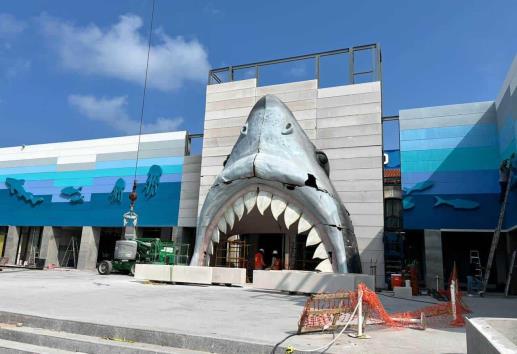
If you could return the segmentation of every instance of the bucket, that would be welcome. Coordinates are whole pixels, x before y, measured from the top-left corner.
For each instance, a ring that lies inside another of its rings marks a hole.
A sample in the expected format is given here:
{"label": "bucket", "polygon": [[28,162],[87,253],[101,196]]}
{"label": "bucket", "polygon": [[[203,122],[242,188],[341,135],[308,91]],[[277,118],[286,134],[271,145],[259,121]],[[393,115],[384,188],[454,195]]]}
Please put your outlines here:
{"label": "bucket", "polygon": [[402,275],[400,274],[391,274],[391,285],[392,289],[395,287],[401,287],[403,286],[403,282]]}

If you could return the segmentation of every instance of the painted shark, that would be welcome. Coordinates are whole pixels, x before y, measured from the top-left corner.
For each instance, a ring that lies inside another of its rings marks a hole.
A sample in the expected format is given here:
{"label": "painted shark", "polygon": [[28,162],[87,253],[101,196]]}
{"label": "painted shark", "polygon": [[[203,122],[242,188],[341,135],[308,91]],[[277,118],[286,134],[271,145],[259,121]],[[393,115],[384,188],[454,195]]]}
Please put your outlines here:
{"label": "painted shark", "polygon": [[[217,177],[207,195],[199,217],[195,246],[191,265],[206,265],[210,256],[214,254],[214,243],[219,243],[220,237],[232,235],[232,231],[239,227],[239,222],[253,212],[260,218],[269,218],[279,226],[282,220],[284,229],[296,230],[297,234],[308,233],[306,246],[316,246],[313,258],[321,260],[316,269],[325,272],[361,272],[361,265],[353,226],[348,212],[341,201],[329,178],[329,162],[324,152],[317,150],[286,105],[273,95],[266,95],[257,102],[251,111],[230,154],[225,161],[223,170]],[[262,219],[251,227],[257,227],[269,220]]]}

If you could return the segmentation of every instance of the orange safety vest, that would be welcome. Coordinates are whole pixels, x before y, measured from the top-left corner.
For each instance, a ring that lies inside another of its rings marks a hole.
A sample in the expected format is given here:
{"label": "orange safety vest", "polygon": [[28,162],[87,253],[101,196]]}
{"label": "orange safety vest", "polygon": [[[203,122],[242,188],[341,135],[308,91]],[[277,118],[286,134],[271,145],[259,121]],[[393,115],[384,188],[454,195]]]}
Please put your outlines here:
{"label": "orange safety vest", "polygon": [[263,270],[265,265],[262,253],[258,252],[255,256],[255,270]]}
{"label": "orange safety vest", "polygon": [[273,260],[272,264],[272,268],[270,269],[275,270],[280,270],[281,268],[281,261],[279,257],[274,257]]}

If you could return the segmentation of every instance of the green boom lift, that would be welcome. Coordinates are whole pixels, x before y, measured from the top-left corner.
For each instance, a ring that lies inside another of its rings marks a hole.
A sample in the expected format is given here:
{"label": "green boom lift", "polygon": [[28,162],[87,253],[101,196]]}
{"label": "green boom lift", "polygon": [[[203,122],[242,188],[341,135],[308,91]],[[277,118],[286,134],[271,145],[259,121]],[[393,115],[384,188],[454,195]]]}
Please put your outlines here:
{"label": "green boom lift", "polygon": [[114,271],[126,273],[134,276],[136,264],[164,264],[171,265],[175,263],[175,245],[173,241],[162,241],[158,238],[140,238],[136,239],[126,239],[116,241],[114,260],[105,260],[99,263],[98,268],[99,275],[107,275]]}

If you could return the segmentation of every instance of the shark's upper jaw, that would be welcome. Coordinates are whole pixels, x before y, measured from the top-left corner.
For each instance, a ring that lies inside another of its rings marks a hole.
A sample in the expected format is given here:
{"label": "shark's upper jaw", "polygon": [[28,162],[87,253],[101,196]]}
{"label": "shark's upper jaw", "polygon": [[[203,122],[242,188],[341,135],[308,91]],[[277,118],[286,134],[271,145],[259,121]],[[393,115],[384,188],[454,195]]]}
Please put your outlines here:
{"label": "shark's upper jaw", "polygon": [[315,246],[314,257],[322,260],[316,269],[324,271],[335,271],[339,272],[360,271],[355,238],[348,214],[335,192],[326,172],[328,161],[316,149],[287,107],[275,97],[268,95],[259,100],[252,110],[245,125],[241,128],[241,134],[226,162],[223,170],[214,183],[207,196],[199,217],[195,249],[192,264],[205,264],[203,254],[212,255],[214,243],[219,243],[222,233],[227,236],[242,233],[258,233],[256,225],[246,225],[240,221],[251,213],[264,218],[260,224],[274,220],[285,232],[294,230],[298,233],[308,232],[307,246]]}

